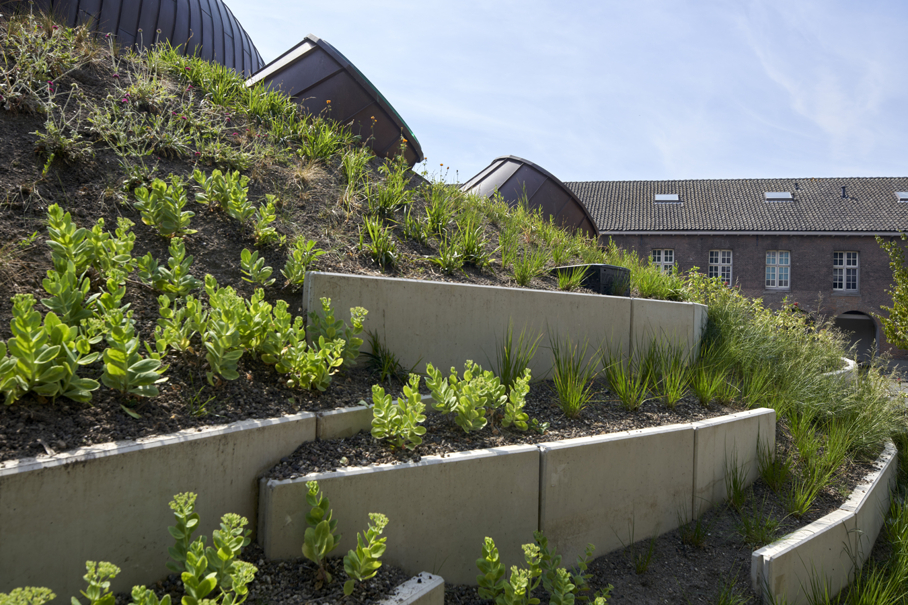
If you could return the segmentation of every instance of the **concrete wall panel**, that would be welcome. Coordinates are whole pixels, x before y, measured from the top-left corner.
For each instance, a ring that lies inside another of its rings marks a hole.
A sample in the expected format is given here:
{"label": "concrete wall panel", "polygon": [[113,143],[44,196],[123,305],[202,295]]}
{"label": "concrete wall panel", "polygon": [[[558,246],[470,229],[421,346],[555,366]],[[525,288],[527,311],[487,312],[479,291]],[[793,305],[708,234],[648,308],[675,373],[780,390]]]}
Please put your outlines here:
{"label": "concrete wall panel", "polygon": [[695,312],[699,305],[596,295],[422,281],[417,280],[312,272],[305,279],[303,305],[306,311],[320,311],[320,297],[331,298],[336,317],[347,318],[349,307],[360,306],[367,308],[366,329],[377,332],[387,347],[397,355],[406,368],[418,363],[417,370],[424,371],[427,362],[446,370],[452,366],[461,369],[468,358],[489,369],[510,321],[516,337],[524,329],[531,335],[543,334],[539,348],[531,366],[534,378],[541,379],[552,367],[552,352],[547,348],[549,335],[570,336],[574,342],[588,341],[593,350],[603,341],[628,352],[631,337],[646,347],[651,337],[677,334],[682,343],[691,350],[700,340],[702,315]]}
{"label": "concrete wall panel", "polygon": [[760,409],[742,412],[698,422],[693,424],[695,443],[693,500],[690,509],[696,517],[727,498],[726,480],[732,468],[738,468],[743,474],[747,486],[751,484],[759,477],[758,451],[761,446],[769,452],[775,452],[775,435],[776,413],[770,409]]}
{"label": "concrete wall panel", "polygon": [[316,480],[330,502],[342,539],[336,551],[340,555],[356,545],[356,533],[367,529],[369,511],[388,515],[387,548],[383,560],[401,567],[409,574],[427,571],[441,575],[449,582],[474,584],[477,573],[475,561],[481,554],[484,536],[493,537],[500,551],[503,563],[507,566],[523,562],[521,544],[533,542],[533,533],[537,528],[539,493],[539,452],[536,446],[508,446],[500,448],[452,454],[444,457],[428,456],[419,462],[351,469],[281,481],[263,479],[261,483],[259,539],[268,558],[291,558],[300,556],[305,528],[307,481]]}
{"label": "concrete wall panel", "polygon": [[346,438],[361,432],[367,433],[371,431],[371,423],[373,416],[371,397],[367,402],[370,406],[359,406],[330,410],[317,413],[317,439],[322,440]]}
{"label": "concrete wall panel", "polygon": [[55,591],[61,604],[84,589],[85,560],[109,561],[123,569],[112,585],[114,592],[128,592],[133,585],[151,583],[166,576],[167,548],[174,543],[166,528],[175,522],[168,504],[176,493],[191,491],[198,493],[197,510],[201,518],[200,533],[210,536],[224,513],[233,512],[246,517],[254,530],[256,518],[256,478],[305,441],[315,440],[315,414],[305,413],[277,419],[243,421],[225,427],[187,431],[142,441],[94,446],[54,457],[0,463],[0,593],[19,586],[46,586]]}
{"label": "concrete wall panel", "polygon": [[566,561],[575,561],[589,542],[594,545],[598,556],[675,528],[680,514],[689,514],[693,482],[694,432],[691,425],[673,425],[600,436],[573,439],[541,445],[540,528]]}

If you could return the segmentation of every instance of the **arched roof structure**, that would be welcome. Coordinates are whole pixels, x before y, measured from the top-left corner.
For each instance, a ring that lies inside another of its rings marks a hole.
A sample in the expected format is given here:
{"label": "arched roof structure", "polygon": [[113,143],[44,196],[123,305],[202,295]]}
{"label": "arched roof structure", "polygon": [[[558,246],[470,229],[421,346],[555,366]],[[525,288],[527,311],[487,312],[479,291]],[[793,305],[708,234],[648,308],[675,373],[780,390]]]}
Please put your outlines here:
{"label": "arched roof structure", "polygon": [[29,10],[30,5],[38,10],[55,15],[70,27],[90,23],[94,31],[115,35],[119,44],[141,49],[160,41],[168,41],[186,55],[198,54],[201,58],[221,64],[250,76],[260,69],[264,62],[249,36],[222,0],[7,0],[0,2],[4,10]]}
{"label": "arched roof structure", "polygon": [[402,136],[405,140],[404,155],[411,166],[423,160],[421,146],[410,128],[379,90],[347,58],[328,42],[310,34],[295,46],[264,67],[247,81],[247,86],[262,82],[289,95],[309,114],[325,113],[338,122],[350,125],[353,133],[361,136],[379,157],[395,156],[398,152]]}
{"label": "arched roof structure", "polygon": [[516,206],[525,194],[529,209],[541,208],[544,216],[553,218],[556,224],[569,228],[582,230],[591,236],[599,236],[592,218],[586,208],[572,191],[559,179],[541,167],[527,160],[514,156],[503,156],[493,160],[491,164],[464,184],[460,190],[470,193],[491,197],[497,191],[509,205]]}

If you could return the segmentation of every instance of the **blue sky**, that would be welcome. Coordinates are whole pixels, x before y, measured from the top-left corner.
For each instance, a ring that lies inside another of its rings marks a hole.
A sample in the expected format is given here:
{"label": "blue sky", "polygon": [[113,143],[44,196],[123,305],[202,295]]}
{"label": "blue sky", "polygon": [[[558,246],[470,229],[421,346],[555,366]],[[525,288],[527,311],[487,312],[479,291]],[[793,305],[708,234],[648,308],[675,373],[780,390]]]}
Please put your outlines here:
{"label": "blue sky", "polygon": [[908,50],[904,38],[908,25],[908,3],[898,0],[666,0],[540,1],[333,0],[317,2],[293,0],[225,0],[268,62],[311,32],[336,46],[377,86],[413,129],[433,171],[442,163],[465,181],[499,155],[517,155],[541,165],[564,181],[774,177],[905,176],[908,153]]}

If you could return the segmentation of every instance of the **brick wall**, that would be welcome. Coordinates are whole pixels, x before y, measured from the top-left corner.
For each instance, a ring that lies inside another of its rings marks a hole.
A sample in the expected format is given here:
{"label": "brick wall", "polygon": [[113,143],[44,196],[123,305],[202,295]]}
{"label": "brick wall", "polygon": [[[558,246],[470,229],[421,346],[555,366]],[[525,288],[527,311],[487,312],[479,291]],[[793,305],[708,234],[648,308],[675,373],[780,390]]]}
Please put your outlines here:
{"label": "brick wall", "polygon": [[[769,307],[778,308],[786,296],[790,302],[798,302],[800,307],[833,318],[849,311],[861,312],[869,315],[881,313],[880,305],[891,305],[891,298],[886,292],[892,281],[888,258],[873,237],[854,236],[722,235],[624,235],[610,237],[620,248],[635,249],[642,258],[648,258],[652,249],[674,249],[675,262],[683,272],[697,266],[705,274],[709,263],[709,250],[732,250],[732,279],[747,296],[762,298]],[[858,289],[856,293],[833,291],[833,251],[855,251],[859,253]],[[790,252],[790,287],[786,291],[765,288],[766,251],[785,250]],[[873,322],[881,352],[886,351],[897,357],[908,357],[908,351],[897,349],[886,342],[876,318]],[[610,238],[603,236],[604,244]]]}

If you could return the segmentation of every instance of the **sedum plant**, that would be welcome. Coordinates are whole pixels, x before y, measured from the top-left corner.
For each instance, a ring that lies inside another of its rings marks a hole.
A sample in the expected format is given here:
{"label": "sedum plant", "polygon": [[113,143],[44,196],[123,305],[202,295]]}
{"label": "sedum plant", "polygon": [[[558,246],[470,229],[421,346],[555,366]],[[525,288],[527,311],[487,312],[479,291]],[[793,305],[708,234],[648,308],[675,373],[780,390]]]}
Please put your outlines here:
{"label": "sedum plant", "polygon": [[523,410],[526,395],[529,391],[530,369],[525,369],[523,375],[515,379],[509,394],[499,378],[489,371],[483,371],[481,367],[468,359],[464,367],[463,377],[459,378],[455,368],[451,368],[449,377],[445,378],[440,371],[431,364],[427,364],[427,384],[433,397],[435,409],[444,414],[454,413],[456,423],[467,433],[479,430],[486,426],[490,418],[494,421],[499,418],[501,426],[508,427],[512,425],[521,430],[528,429],[528,416]]}
{"label": "sedum plant", "polygon": [[171,238],[169,246],[170,257],[167,262],[167,267],[161,267],[149,252],[138,261],[139,280],[146,284],[163,293],[172,299],[185,296],[202,285],[201,281],[191,275],[189,269],[193,261],[193,256],[187,256],[182,238]]}
{"label": "sedum plant", "polygon": [[43,397],[55,398],[61,395],[83,403],[90,401],[92,392],[100,386],[96,381],[77,377],[78,367],[94,362],[98,354],[90,354],[91,341],[79,335],[78,329],[66,325],[52,311],[42,320],[41,314],[34,309],[35,301],[31,294],[21,294],[13,296],[13,303],[11,328],[13,336],[6,344],[0,342],[0,391],[4,392],[6,405],[12,404],[29,391]]}
{"label": "sedum plant", "polygon": [[352,365],[358,357],[363,340],[358,336],[362,333],[364,320],[368,312],[362,307],[354,307],[350,309],[351,325],[347,325],[341,320],[335,320],[330,298],[322,297],[320,300],[322,308],[322,316],[315,312],[309,313],[309,325],[307,329],[310,338],[314,340],[324,337],[327,342],[339,339],[344,340],[343,351],[343,361],[345,365]]}
{"label": "sedum plant", "polygon": [[418,389],[420,378],[417,374],[411,374],[408,385],[403,386],[404,397],[393,404],[391,395],[386,393],[380,385],[373,385],[372,389],[373,399],[373,414],[371,434],[374,438],[387,440],[394,449],[404,448],[412,450],[422,443],[422,436],[427,430],[419,424],[425,421],[425,406],[422,402]]}
{"label": "sedum plant", "polygon": [[357,548],[349,551],[343,560],[345,572],[350,579],[344,584],[344,593],[347,597],[353,592],[356,581],[362,582],[375,576],[381,565],[380,559],[386,548],[386,538],[379,538],[388,522],[387,516],[379,513],[369,513],[370,523],[367,531],[363,534],[357,534]]}
{"label": "sedum plant", "polygon": [[265,258],[259,258],[258,251],[254,252],[244,248],[241,253],[241,271],[243,275],[242,279],[247,282],[266,286],[270,286],[275,282],[275,278],[271,278],[273,270],[271,267],[265,266]]}
{"label": "sedum plant", "polygon": [[137,200],[134,204],[135,208],[140,211],[143,222],[147,225],[155,227],[159,234],[166,237],[196,233],[188,227],[194,212],[183,210],[188,202],[186,194],[179,177],[172,176],[170,185],[159,179],[155,179],[151,185],[151,190],[144,187],[136,188],[134,193]]}
{"label": "sedum plant", "polygon": [[42,587],[23,587],[14,589],[7,593],[0,593],[0,605],[43,605],[57,597],[50,589]]}
{"label": "sedum plant", "polygon": [[[86,566],[87,572],[84,578],[88,584],[88,588],[80,593],[89,600],[89,605],[114,605],[115,601],[115,597],[110,591],[110,580],[117,576],[121,571],[119,567],[108,562],[103,561],[99,563],[92,561],[87,561]],[[81,601],[74,596],[71,600],[72,605],[83,605]]]}
{"label": "sedum plant", "polygon": [[216,208],[229,213],[231,207],[241,208],[247,205],[248,187],[249,178],[241,175],[238,171],[224,173],[216,169],[212,171],[211,175],[207,176],[201,171],[197,169],[193,172],[193,179],[202,187],[202,191],[194,195],[197,202],[208,205],[212,209]]}
{"label": "sedum plant", "polygon": [[42,282],[45,291],[50,294],[50,298],[41,299],[42,304],[61,318],[64,323],[71,326],[77,326],[82,320],[93,316],[92,308],[99,296],[98,294],[90,295],[90,280],[86,276],[78,277],[75,272],[75,266],[71,261],[67,261],[63,271],[53,270],[47,272],[47,277]]}
{"label": "sedum plant", "polygon": [[108,332],[106,339],[108,347],[103,353],[104,369],[101,380],[108,387],[118,391],[122,394],[137,397],[153,397],[160,394],[156,385],[168,380],[162,376],[166,368],[156,355],[143,359],[139,353],[140,339],[135,333],[131,317],[121,310],[112,310],[106,317]]}
{"label": "sedum plant", "polygon": [[330,508],[329,500],[321,494],[317,481],[310,481],[306,484],[308,489],[306,499],[311,508],[306,517],[307,527],[305,531],[302,549],[303,555],[318,566],[317,577],[317,588],[321,587],[323,583],[330,583],[333,578],[326,568],[325,563],[327,555],[337,547],[341,537],[336,531],[337,521],[332,519],[333,514]]}
{"label": "sedum plant", "polygon": [[316,242],[313,240],[305,240],[301,237],[294,242],[293,247],[284,267],[281,272],[286,279],[286,284],[298,287],[302,286],[305,277],[305,273],[310,270],[311,266],[318,257],[323,255],[327,252],[316,247]]}
{"label": "sedum plant", "polygon": [[58,204],[52,204],[48,209],[47,214],[49,242],[47,242],[52,251],[53,266],[60,272],[65,272],[68,262],[73,262],[75,274],[81,275],[94,259],[88,230],[78,227],[72,222],[70,213],[62,210]]}
{"label": "sedum plant", "polygon": [[283,244],[285,240],[285,236],[279,234],[271,224],[276,220],[277,216],[275,200],[275,196],[271,194],[266,194],[266,203],[255,210],[253,226],[253,236],[257,246],[267,245],[273,243]]}
{"label": "sedum plant", "polygon": [[125,282],[126,278],[136,267],[136,261],[132,256],[132,252],[136,238],[135,234],[130,232],[135,223],[124,217],[119,217],[117,221],[117,228],[112,236],[109,232],[104,231],[104,218],[99,218],[89,235],[92,252],[92,265],[101,275],[105,279],[114,279],[119,283]]}

